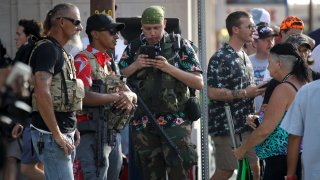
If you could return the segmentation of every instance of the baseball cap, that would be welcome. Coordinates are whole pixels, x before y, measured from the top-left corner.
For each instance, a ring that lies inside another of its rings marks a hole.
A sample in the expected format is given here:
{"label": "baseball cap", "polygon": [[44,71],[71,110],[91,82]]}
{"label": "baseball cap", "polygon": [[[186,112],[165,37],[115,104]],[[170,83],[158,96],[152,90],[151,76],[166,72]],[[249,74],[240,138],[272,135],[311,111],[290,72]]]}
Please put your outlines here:
{"label": "baseball cap", "polygon": [[299,34],[293,34],[289,36],[286,40],[286,42],[292,44],[296,49],[300,48],[298,47],[302,45],[308,45],[306,46],[310,49],[312,49],[312,45],[310,43],[309,39],[311,39],[311,38],[304,34],[297,33]]}
{"label": "baseball cap", "polygon": [[251,8],[250,14],[252,15],[254,23],[257,25],[261,24],[262,23],[270,24],[270,16],[269,12],[262,8],[253,8],[252,10]]}
{"label": "baseball cap", "polygon": [[298,29],[304,29],[304,24],[302,20],[295,16],[289,16],[285,18],[282,22],[280,28],[280,30],[293,29],[293,28]]}
{"label": "baseball cap", "polygon": [[164,12],[164,7],[160,6],[151,6],[149,7],[143,11],[141,19],[142,24],[161,24],[163,22],[164,18],[165,10]]}
{"label": "baseball cap", "polygon": [[94,14],[87,19],[86,32],[86,33],[90,33],[92,30],[101,31],[106,31],[104,30],[113,31],[119,31],[123,29],[124,29],[125,25],[122,23],[114,23],[112,18],[110,15],[104,14]]}
{"label": "baseball cap", "polygon": [[259,25],[261,26],[258,26],[257,31],[257,39],[263,39],[273,36],[277,36],[277,34],[271,27],[263,25]]}

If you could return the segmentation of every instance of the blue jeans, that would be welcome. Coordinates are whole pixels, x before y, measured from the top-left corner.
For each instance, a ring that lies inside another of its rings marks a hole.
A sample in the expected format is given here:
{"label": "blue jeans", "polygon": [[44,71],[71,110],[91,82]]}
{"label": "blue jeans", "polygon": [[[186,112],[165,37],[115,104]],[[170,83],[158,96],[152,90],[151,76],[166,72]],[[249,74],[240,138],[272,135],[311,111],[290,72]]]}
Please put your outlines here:
{"label": "blue jeans", "polygon": [[122,153],[127,156],[129,155],[129,124],[127,124],[127,125],[124,129],[120,130],[121,138],[121,143]]}
{"label": "blue jeans", "polygon": [[95,162],[95,150],[96,144],[95,133],[88,133],[81,135],[81,142],[77,148],[77,158],[80,162],[82,171],[83,172],[83,176],[85,180],[118,180],[122,164],[121,138],[121,134],[117,133],[116,144],[115,146],[111,146],[104,144],[103,148],[103,152],[106,159],[105,166],[99,169],[99,177],[96,176],[96,172],[97,168]]}
{"label": "blue jeans", "polygon": [[[72,152],[71,155],[66,155],[64,151],[64,149],[60,148],[55,141],[52,135],[53,134],[45,134],[38,131],[32,128],[31,133],[31,134],[33,146],[41,162],[43,163],[44,167],[45,179],[48,180],[72,180],[74,179],[73,170],[73,165],[74,155],[75,151]],[[37,144],[41,136],[42,136],[44,143],[44,147],[41,153],[42,154],[39,154],[39,150]],[[74,144],[74,138],[71,134],[64,134],[66,139],[72,144]]]}
{"label": "blue jeans", "polygon": [[31,135],[31,128],[28,126],[24,128],[23,135],[22,140],[23,138],[22,154],[21,159],[21,163],[24,164],[34,164],[38,162],[39,160],[39,159],[37,155],[34,151]]}

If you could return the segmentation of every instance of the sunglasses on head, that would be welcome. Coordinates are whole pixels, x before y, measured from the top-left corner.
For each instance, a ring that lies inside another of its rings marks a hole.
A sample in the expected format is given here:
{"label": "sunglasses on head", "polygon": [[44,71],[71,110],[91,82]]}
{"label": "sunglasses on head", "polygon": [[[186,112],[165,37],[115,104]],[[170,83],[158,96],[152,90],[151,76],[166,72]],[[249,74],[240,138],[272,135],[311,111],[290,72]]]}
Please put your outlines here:
{"label": "sunglasses on head", "polygon": [[63,18],[70,21],[73,25],[77,26],[81,24],[81,22],[82,21],[71,18],[67,17],[58,17],[57,19]]}

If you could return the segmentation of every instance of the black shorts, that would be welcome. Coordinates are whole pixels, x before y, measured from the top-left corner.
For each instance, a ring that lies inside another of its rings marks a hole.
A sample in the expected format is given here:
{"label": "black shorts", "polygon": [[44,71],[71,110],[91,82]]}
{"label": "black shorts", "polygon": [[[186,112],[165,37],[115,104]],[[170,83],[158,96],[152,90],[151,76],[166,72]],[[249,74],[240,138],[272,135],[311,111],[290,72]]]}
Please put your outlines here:
{"label": "black shorts", "polygon": [[[287,174],[287,156],[285,155],[277,155],[279,156],[274,156],[264,159],[265,161],[265,168],[263,180],[284,180],[284,178]],[[301,179],[301,155],[300,153],[297,167],[296,174],[299,180]]]}

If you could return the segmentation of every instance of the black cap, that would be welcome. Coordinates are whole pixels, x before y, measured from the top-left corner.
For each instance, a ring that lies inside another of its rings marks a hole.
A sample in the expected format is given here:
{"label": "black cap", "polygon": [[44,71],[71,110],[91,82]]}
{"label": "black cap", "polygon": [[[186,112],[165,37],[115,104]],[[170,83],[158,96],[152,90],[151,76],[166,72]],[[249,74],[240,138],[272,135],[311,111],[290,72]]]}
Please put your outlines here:
{"label": "black cap", "polygon": [[110,15],[102,14],[94,14],[87,19],[86,32],[86,33],[90,33],[92,30],[101,31],[109,30],[114,31],[119,31],[123,29],[124,29],[125,25],[122,23],[114,23],[112,18]]}
{"label": "black cap", "polygon": [[258,26],[257,30],[258,34],[258,38],[256,39],[263,39],[273,36],[277,36],[277,33],[270,27],[265,25],[262,25]]}

